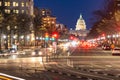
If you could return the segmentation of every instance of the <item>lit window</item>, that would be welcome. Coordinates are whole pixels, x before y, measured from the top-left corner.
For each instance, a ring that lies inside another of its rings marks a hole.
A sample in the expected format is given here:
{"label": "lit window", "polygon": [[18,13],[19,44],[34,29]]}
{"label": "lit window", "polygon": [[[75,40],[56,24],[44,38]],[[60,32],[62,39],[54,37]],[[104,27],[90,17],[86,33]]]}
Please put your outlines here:
{"label": "lit window", "polygon": [[26,7],[28,7],[28,2],[26,2]]}
{"label": "lit window", "polygon": [[18,2],[13,2],[13,6],[18,6]]}
{"label": "lit window", "polygon": [[5,2],[5,6],[10,6],[10,2]]}
{"label": "lit window", "polygon": [[10,30],[10,26],[7,26],[7,30]]}
{"label": "lit window", "polygon": [[13,10],[13,12],[18,14],[19,12],[19,10]]}
{"label": "lit window", "polygon": [[5,2],[5,7],[7,4],[7,2]]}
{"label": "lit window", "polygon": [[8,13],[9,15],[10,11],[9,9],[5,9],[5,13]]}
{"label": "lit window", "polygon": [[16,10],[17,15],[19,12],[19,10]]}
{"label": "lit window", "polygon": [[28,10],[26,10],[26,14],[28,14]]}
{"label": "lit window", "polygon": [[15,13],[15,10],[13,10],[13,13]]}
{"label": "lit window", "polygon": [[24,7],[24,2],[23,3],[22,1],[21,6]]}
{"label": "lit window", "polygon": [[15,26],[15,29],[17,29],[17,26]]}
{"label": "lit window", "polygon": [[42,15],[45,15],[45,11],[42,11]]}
{"label": "lit window", "polygon": [[22,10],[22,14],[23,13],[26,11]]}
{"label": "lit window", "polygon": [[0,2],[0,6],[2,6],[2,2]]}
{"label": "lit window", "polygon": [[16,6],[18,6],[18,3],[16,3]]}

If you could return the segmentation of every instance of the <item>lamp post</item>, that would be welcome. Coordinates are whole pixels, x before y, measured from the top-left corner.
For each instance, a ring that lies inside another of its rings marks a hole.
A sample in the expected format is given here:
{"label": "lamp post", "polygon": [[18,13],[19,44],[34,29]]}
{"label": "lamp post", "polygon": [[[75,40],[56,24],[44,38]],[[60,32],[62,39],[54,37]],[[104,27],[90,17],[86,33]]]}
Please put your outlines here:
{"label": "lamp post", "polygon": [[3,37],[3,38],[5,49],[8,49],[7,37],[6,35],[1,36]]}
{"label": "lamp post", "polygon": [[45,51],[46,61],[48,61],[47,48],[49,39],[49,35],[47,31],[45,34]]}
{"label": "lamp post", "polygon": [[1,49],[1,42],[2,30],[2,23],[4,18],[1,12],[0,15],[0,51]]}
{"label": "lamp post", "polygon": [[21,41],[20,42],[21,48],[23,51],[24,40],[23,41],[24,37],[23,34],[22,36],[20,36]]}
{"label": "lamp post", "polygon": [[27,38],[27,47],[29,45],[30,37],[30,35],[27,35],[26,40]]}
{"label": "lamp post", "polygon": [[0,51],[1,49],[1,33],[2,35],[1,24],[0,26]]}

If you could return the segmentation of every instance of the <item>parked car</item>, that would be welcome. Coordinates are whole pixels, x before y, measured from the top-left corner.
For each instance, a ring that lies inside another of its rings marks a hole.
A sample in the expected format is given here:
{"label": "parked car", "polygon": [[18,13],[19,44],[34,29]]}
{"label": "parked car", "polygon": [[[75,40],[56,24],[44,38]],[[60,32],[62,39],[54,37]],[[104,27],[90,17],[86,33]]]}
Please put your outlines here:
{"label": "parked car", "polygon": [[112,55],[120,55],[120,48],[114,48],[116,49],[112,50]]}

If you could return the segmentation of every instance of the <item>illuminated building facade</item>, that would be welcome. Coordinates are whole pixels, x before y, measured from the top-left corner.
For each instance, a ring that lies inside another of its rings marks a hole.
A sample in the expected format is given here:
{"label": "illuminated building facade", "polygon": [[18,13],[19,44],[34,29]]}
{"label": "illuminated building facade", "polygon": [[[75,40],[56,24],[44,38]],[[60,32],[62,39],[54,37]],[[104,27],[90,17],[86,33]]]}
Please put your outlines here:
{"label": "illuminated building facade", "polygon": [[80,16],[78,20],[77,21],[76,26],[76,30],[86,30],[86,25],[84,20],[81,14],[80,15]]}
{"label": "illuminated building facade", "polygon": [[[19,31],[18,25],[13,22],[12,22],[13,20],[11,19],[14,19],[18,16],[14,15],[11,14],[16,14],[20,15],[18,14],[28,15],[31,19],[33,16],[33,0],[0,0],[0,13],[4,15],[7,15],[7,17],[4,16],[6,20],[10,17],[11,21],[12,25],[5,23],[7,24],[6,26],[2,26],[2,28],[5,27],[6,31],[2,32],[2,31],[0,32],[1,36],[0,37],[1,37],[0,46],[8,45],[8,47],[10,47],[14,44],[19,45],[17,44],[21,44],[17,42],[20,42],[18,41],[22,39],[23,40],[27,40],[23,42],[26,43],[28,42],[26,41],[32,42],[29,40],[33,40],[33,33],[29,33],[31,32],[27,33],[27,32],[25,33],[29,35],[20,34],[16,31]],[[31,20],[28,25],[28,30],[32,32],[33,28],[33,24],[32,20]],[[26,24],[22,25],[19,25],[20,28],[21,26],[23,30],[23,26]],[[25,20],[24,20],[25,18],[25,16],[23,20],[22,18],[23,24]],[[2,38],[3,36],[1,35],[4,35],[4,38]],[[17,22],[17,19],[16,20]]]}
{"label": "illuminated building facade", "polygon": [[56,30],[56,17],[55,17],[51,15],[51,11],[48,9],[42,9],[41,8],[40,13],[42,17],[42,27],[46,28],[46,31],[50,33],[50,34],[54,31]]}
{"label": "illuminated building facade", "polygon": [[86,30],[86,25],[84,20],[81,14],[79,18],[77,21],[76,25],[76,29],[74,30],[70,29],[70,32],[69,33],[74,35],[78,37],[79,37],[80,40],[84,40],[87,35],[87,33],[90,31]]}
{"label": "illuminated building facade", "polygon": [[42,17],[51,16],[51,11],[48,9],[40,9],[40,14]]}
{"label": "illuminated building facade", "polygon": [[42,18],[42,22],[43,24],[41,25],[47,29],[46,31],[51,34],[53,32],[56,30],[56,17],[47,16]]}
{"label": "illuminated building facade", "polygon": [[19,14],[20,13],[24,13],[28,14],[33,15],[33,0],[0,0],[0,7],[4,7],[4,13],[8,14],[13,13]]}

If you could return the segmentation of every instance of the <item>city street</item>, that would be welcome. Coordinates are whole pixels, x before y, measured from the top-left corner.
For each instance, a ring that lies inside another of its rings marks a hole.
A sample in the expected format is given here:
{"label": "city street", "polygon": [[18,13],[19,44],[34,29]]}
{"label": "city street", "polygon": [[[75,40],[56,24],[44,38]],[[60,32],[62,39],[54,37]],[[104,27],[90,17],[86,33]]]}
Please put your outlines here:
{"label": "city street", "polygon": [[[90,80],[88,79],[95,80],[119,80],[120,76],[120,58],[119,58],[120,56],[113,56],[111,55],[111,51],[105,51],[98,48],[99,49],[88,49],[87,48],[87,52],[83,52],[86,51],[86,50],[83,49],[80,49],[79,52],[73,52],[71,56],[62,56],[62,55],[55,57],[57,56],[43,57],[28,57],[12,59],[13,58],[5,59],[0,59],[0,72],[3,73],[13,76],[21,78],[27,80]],[[80,56],[77,56],[78,55]]]}
{"label": "city street", "polygon": [[0,80],[120,80],[120,0],[68,0],[70,1],[64,0],[57,0],[53,1],[49,0],[0,0]]}

